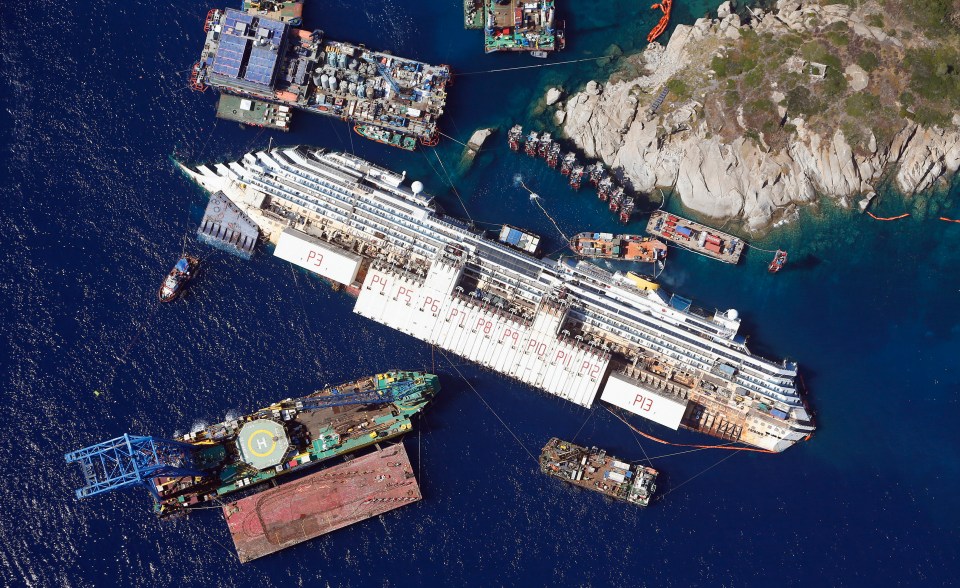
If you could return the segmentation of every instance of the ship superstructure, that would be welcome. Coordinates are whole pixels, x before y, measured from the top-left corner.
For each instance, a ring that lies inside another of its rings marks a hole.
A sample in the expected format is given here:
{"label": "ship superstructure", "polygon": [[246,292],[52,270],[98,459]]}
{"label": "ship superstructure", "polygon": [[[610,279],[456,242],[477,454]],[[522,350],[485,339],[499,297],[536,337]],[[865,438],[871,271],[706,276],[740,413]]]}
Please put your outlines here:
{"label": "ship superstructure", "polygon": [[[430,146],[438,140],[437,122],[445,107],[446,95],[445,88],[450,79],[449,66],[436,66],[375,51],[354,44],[324,39],[322,31],[309,31],[291,27],[289,23],[232,9],[210,11],[205,24],[207,35],[200,61],[193,67],[192,82],[196,90],[211,86],[223,92],[247,98],[252,110],[257,99],[314,113],[328,115],[355,122],[361,135],[404,149],[413,149],[417,140]],[[222,114],[236,120],[243,114],[242,105]],[[289,121],[287,116],[283,121],[284,128]]]}
{"label": "ship superstructure", "polygon": [[740,331],[740,318],[735,310],[708,312],[661,288],[641,288],[626,275],[608,272],[585,261],[541,259],[500,243],[452,217],[440,213],[419,182],[348,154],[293,146],[252,153],[229,163],[180,167],[209,192],[221,191],[258,224],[265,237],[276,244],[275,255],[341,284],[357,297],[354,312],[587,408],[602,390],[601,399],[671,428],[685,427],[773,451],[782,451],[815,430],[796,385],[797,364],[771,361],[751,353]]}

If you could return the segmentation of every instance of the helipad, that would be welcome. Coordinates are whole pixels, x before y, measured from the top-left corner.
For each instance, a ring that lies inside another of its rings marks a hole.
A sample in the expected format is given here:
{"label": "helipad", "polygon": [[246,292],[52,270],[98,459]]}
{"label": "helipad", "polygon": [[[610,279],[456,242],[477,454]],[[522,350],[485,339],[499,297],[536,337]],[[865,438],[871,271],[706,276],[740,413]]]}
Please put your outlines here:
{"label": "helipad", "polygon": [[266,419],[259,419],[245,424],[241,429],[237,439],[238,447],[245,462],[260,470],[275,466],[281,462],[288,448],[289,444],[284,427],[280,424],[274,421]]}

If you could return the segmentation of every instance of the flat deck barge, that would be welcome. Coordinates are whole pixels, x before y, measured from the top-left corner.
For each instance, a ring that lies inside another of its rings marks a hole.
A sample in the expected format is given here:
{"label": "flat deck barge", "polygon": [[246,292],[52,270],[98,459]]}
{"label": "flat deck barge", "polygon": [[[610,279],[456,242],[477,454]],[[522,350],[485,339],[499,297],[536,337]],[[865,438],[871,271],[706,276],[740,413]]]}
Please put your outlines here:
{"label": "flat deck barge", "polygon": [[688,219],[660,210],[653,213],[647,224],[646,231],[651,235],[662,238],[669,243],[726,263],[738,264],[746,244],[743,240],[692,220]]}
{"label": "flat deck barge", "polygon": [[326,469],[297,480],[226,505],[223,510],[239,559],[245,563],[421,500],[422,495],[407,454],[401,443]]}
{"label": "flat deck barge", "polygon": [[219,119],[234,121],[246,125],[283,131],[288,131],[292,116],[291,107],[279,105],[263,101],[226,94],[221,94],[218,103],[216,115]]}
{"label": "flat deck barge", "polygon": [[483,18],[485,22],[484,32],[486,53],[499,52],[524,52],[541,53],[563,49],[563,31],[555,26],[556,9],[554,0],[483,0]]}
{"label": "flat deck barge", "polygon": [[601,450],[594,447],[588,449],[553,437],[543,449],[540,458],[541,472],[582,488],[597,492],[614,499],[643,507],[648,506],[656,489],[655,482],[659,472],[651,467],[629,464],[607,455],[605,450]]}
{"label": "flat deck barge", "polygon": [[445,88],[450,79],[450,68],[445,65],[436,66],[375,51],[350,43],[324,39],[322,31],[309,31],[293,27],[289,23],[232,9],[210,11],[204,25],[207,35],[200,59],[192,69],[191,86],[198,91],[211,86],[221,92],[351,121],[365,130],[364,136],[408,150],[414,149],[417,141],[433,146],[439,139],[437,123],[444,110],[446,99]]}

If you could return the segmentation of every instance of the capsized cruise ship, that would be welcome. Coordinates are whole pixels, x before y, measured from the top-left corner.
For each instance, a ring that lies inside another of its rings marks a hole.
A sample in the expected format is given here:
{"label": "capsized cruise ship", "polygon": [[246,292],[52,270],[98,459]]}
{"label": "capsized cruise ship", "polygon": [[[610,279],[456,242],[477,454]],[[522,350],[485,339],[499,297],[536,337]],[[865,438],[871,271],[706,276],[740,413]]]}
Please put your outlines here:
{"label": "capsized cruise ship", "polygon": [[599,399],[674,430],[683,427],[778,453],[810,435],[816,428],[796,385],[797,364],[766,359],[751,353],[740,330],[737,310],[707,312],[681,296],[666,294],[662,288],[641,289],[625,275],[610,273],[585,261],[541,259],[503,244],[455,218],[443,214],[418,182],[349,154],[299,146],[248,153],[238,161],[206,165],[180,165],[184,172],[211,193],[221,192],[257,223],[265,238],[275,244],[275,255],[342,285],[356,297],[354,312],[586,408]]}

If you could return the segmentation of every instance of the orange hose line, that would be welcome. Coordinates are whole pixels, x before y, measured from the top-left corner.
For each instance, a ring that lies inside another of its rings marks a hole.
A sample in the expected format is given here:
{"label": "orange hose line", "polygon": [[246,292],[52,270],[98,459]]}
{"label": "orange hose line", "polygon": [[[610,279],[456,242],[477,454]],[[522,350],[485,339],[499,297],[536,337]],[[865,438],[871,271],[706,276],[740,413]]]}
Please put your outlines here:
{"label": "orange hose line", "polygon": [[702,449],[718,449],[734,451],[748,451],[762,453],[774,454],[778,452],[763,449],[726,446],[709,445],[687,444],[673,443],[655,437],[637,429],[619,415],[615,413],[608,408],[607,410],[636,433],[648,439],[662,444],[679,447],[688,447]]}
{"label": "orange hose line", "polygon": [[939,220],[947,222],[960,223],[960,219],[953,219],[946,217],[941,216],[940,218],[939,216]]}
{"label": "orange hose line", "polygon": [[902,214],[894,217],[879,217],[868,211],[867,210],[867,214],[872,218],[876,220],[883,221],[892,221],[897,220],[911,216],[911,214],[907,213]]}

